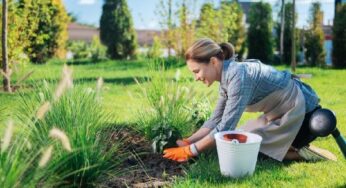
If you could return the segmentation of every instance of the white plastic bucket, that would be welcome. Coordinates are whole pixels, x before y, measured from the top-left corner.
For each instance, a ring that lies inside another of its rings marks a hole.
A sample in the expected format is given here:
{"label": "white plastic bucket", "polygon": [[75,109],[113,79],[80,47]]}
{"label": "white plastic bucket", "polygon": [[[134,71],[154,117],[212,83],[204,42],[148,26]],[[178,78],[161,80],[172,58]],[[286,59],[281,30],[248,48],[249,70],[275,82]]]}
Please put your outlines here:
{"label": "white plastic bucket", "polygon": [[[224,131],[214,134],[215,137],[219,161],[220,169],[222,175],[231,177],[235,178],[239,178],[248,175],[252,175],[255,169],[261,141],[262,141],[262,137],[256,134],[251,133],[242,131]],[[229,141],[224,139],[224,134],[242,134],[248,137],[245,143],[237,143],[233,141]]]}

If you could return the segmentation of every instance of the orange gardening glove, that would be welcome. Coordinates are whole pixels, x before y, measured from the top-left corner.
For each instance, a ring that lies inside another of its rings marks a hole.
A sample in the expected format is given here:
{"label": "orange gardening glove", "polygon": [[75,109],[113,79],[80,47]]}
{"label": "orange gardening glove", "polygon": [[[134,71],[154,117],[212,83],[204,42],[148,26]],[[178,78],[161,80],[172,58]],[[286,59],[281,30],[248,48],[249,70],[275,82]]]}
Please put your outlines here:
{"label": "orange gardening glove", "polygon": [[180,140],[180,139],[176,141],[176,143],[179,147],[184,146],[190,145],[191,143],[188,139],[184,139]]}
{"label": "orange gardening glove", "polygon": [[162,157],[169,159],[179,162],[186,162],[189,158],[193,157],[193,155],[190,149],[190,145],[187,145],[187,146],[172,148],[165,149],[163,153],[164,153],[164,156]]}

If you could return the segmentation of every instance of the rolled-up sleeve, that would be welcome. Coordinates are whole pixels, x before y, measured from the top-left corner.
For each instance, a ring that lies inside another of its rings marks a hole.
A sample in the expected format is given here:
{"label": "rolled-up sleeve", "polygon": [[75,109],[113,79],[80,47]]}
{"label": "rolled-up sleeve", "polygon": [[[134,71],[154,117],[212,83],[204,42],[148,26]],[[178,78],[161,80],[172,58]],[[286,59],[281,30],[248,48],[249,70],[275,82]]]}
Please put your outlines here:
{"label": "rolled-up sleeve", "polygon": [[232,78],[229,79],[229,83],[227,85],[227,98],[225,102],[225,105],[221,120],[219,122],[215,128],[209,134],[213,135],[217,132],[229,130],[234,130],[236,127],[242,114],[243,113],[251,98],[252,94],[252,85],[250,80],[246,78],[245,69],[238,69],[231,72]]}
{"label": "rolled-up sleeve", "polygon": [[213,129],[220,123],[224,112],[227,100],[227,98],[224,93],[225,92],[220,92],[219,98],[214,111],[210,118],[202,125],[202,128],[206,128]]}

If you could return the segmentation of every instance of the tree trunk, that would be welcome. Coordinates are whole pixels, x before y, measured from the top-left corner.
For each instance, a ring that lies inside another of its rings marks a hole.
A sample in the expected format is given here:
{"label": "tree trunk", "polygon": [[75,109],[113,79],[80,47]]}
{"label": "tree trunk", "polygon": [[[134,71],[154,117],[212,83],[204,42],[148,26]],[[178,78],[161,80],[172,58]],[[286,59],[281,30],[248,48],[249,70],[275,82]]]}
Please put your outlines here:
{"label": "tree trunk", "polygon": [[281,63],[283,63],[284,47],[284,34],[285,18],[285,0],[282,0],[282,5],[281,9],[282,7],[281,14],[281,25],[280,40],[280,53]]}
{"label": "tree trunk", "polygon": [[9,92],[11,92],[10,81],[10,76],[8,64],[7,47],[7,0],[2,0],[2,16],[3,14],[2,21],[2,67],[3,73],[6,75],[3,75],[3,83],[4,91]]}
{"label": "tree trunk", "polygon": [[291,56],[292,54],[291,59],[291,68],[292,72],[295,72],[296,68],[295,47],[295,0],[293,0],[292,15],[292,20],[293,18],[292,25],[292,51]]}
{"label": "tree trunk", "polygon": [[170,36],[173,34],[171,33],[173,28],[172,27],[172,0],[168,0],[168,32],[169,34],[168,39],[169,37],[168,44],[168,56],[171,56],[172,44],[172,38],[174,37]]}
{"label": "tree trunk", "polygon": [[334,10],[334,19],[336,17],[337,7],[340,3],[341,5],[341,0],[335,0],[334,5],[335,5]]}

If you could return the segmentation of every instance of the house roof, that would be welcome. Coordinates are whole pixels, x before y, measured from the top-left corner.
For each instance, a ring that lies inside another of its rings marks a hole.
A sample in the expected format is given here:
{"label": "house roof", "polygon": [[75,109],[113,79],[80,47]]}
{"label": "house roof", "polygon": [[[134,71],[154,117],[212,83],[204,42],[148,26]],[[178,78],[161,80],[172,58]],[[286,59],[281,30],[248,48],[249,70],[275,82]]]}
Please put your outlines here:
{"label": "house roof", "polygon": [[91,26],[82,25],[77,23],[70,23],[68,26],[68,39],[71,40],[80,40],[88,42],[91,42],[93,37],[95,36],[99,36],[99,29]]}
{"label": "house roof", "polygon": [[[88,42],[91,42],[93,37],[95,36],[99,36],[99,29],[95,27],[84,25],[77,23],[70,23],[68,26],[68,40],[77,41],[75,40],[80,40]],[[152,45],[154,36],[159,36],[161,35],[161,31],[155,30],[147,30],[141,29],[143,30],[136,30],[137,37],[137,41],[140,46],[150,46]]]}

